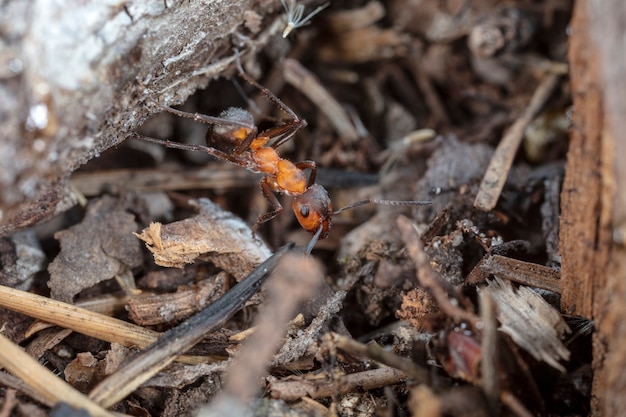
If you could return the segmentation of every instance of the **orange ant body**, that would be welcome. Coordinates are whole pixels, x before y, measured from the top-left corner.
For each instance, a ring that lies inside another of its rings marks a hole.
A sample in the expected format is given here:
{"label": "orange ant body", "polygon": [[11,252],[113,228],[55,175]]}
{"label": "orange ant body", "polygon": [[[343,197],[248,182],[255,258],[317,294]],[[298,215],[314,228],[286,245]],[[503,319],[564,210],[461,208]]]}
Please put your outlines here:
{"label": "orange ant body", "polygon": [[[210,125],[206,135],[206,146],[181,143],[134,134],[135,138],[173,148],[191,151],[200,151],[243,167],[251,171],[264,174],[261,184],[261,189],[264,196],[272,206],[272,210],[258,217],[255,228],[277,216],[284,209],[274,193],[280,193],[294,197],[292,208],[297,219],[302,228],[314,235],[307,247],[307,254],[311,251],[317,240],[326,238],[330,229],[332,215],[350,208],[371,202],[394,205],[422,205],[430,202],[410,201],[362,200],[334,213],[328,192],[320,185],[315,183],[317,169],[314,161],[304,161],[295,163],[280,157],[276,149],[308,124],[269,90],[259,84],[240,70],[240,76],[250,84],[261,91],[269,100],[292,118],[287,122],[259,133],[251,113],[240,108],[232,107],[222,112],[218,118],[201,114],[184,112],[167,106],[158,105],[164,110],[179,116],[188,118]],[[310,172],[308,181],[305,172],[308,168]]]}

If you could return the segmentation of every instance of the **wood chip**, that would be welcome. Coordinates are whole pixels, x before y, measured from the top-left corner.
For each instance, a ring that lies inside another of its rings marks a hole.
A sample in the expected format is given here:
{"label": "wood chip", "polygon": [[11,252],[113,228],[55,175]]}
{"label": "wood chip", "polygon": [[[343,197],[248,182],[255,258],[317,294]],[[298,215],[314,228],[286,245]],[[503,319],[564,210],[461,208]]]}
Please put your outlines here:
{"label": "wood chip", "polygon": [[191,218],[165,225],[158,223],[153,223],[141,233],[135,235],[146,243],[146,247],[153,253],[156,265],[182,268],[185,264],[194,263],[197,259],[210,261],[239,280],[244,277],[255,267],[271,255],[269,248],[256,236],[244,221],[238,218],[231,213],[223,211],[219,206],[206,199],[199,199],[198,203],[200,210],[199,214]]}
{"label": "wood chip", "polygon": [[497,278],[489,281],[487,287],[478,291],[488,291],[495,302],[498,310],[497,317],[501,324],[500,330],[510,336],[516,344],[531,354],[535,359],[543,361],[565,373],[565,368],[558,361],[563,360],[569,360],[570,353],[560,340],[563,334],[570,332],[569,328],[558,311],[551,306],[540,296],[529,288],[521,286],[516,291],[510,282]]}

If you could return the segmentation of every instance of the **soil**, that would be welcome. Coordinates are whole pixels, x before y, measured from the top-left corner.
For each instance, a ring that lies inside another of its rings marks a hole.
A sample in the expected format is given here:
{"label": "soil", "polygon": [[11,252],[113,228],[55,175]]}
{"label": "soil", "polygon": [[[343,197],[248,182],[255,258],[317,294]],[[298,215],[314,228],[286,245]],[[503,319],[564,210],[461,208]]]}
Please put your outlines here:
{"label": "soil", "polygon": [[[6,346],[18,344],[38,363],[13,366],[0,356],[0,363],[11,373],[0,378],[3,400],[1,415],[106,415],[110,412],[148,416],[213,415],[470,416],[579,416],[620,410],[620,402],[599,393],[614,381],[613,394],[619,396],[619,376],[604,368],[604,354],[615,364],[623,363],[607,328],[594,334],[599,317],[617,326],[615,313],[597,306],[612,282],[595,275],[617,256],[612,228],[612,169],[603,132],[603,93],[597,89],[598,69],[580,56],[594,39],[567,35],[590,26],[585,7],[566,1],[336,1],[330,4],[285,2],[287,7],[304,7],[304,15],[316,10],[309,23],[284,35],[286,13],[275,4],[246,14],[242,28],[211,54],[235,57],[218,74],[181,77],[180,96],[162,78],[133,92],[142,112],[125,125],[127,140],[100,153],[73,173],[68,183],[51,181],[51,194],[39,194],[29,205],[50,199],[50,209],[39,217],[13,202],[0,245],[0,305]],[[317,213],[327,217],[318,241],[319,222],[306,230],[299,225]],[[278,164],[261,154],[276,140]],[[34,381],[51,377],[64,384],[54,390]],[[293,189],[282,178],[304,181]],[[71,203],[61,197],[71,188]]]}

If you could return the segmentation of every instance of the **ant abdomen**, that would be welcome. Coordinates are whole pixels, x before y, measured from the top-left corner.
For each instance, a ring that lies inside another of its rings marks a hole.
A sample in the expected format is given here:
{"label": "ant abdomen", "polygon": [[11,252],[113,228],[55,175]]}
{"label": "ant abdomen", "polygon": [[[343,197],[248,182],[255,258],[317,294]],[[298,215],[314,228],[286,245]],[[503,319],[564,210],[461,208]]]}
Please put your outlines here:
{"label": "ant abdomen", "polygon": [[[220,113],[219,117],[225,121],[231,121],[237,124],[219,123],[215,123],[209,126],[205,139],[207,145],[226,153],[235,153],[244,149],[246,145],[241,145],[247,141],[245,140],[255,138],[257,134],[257,128],[253,116],[249,111],[236,107],[230,107]],[[241,125],[247,125],[250,127],[244,127]]]}

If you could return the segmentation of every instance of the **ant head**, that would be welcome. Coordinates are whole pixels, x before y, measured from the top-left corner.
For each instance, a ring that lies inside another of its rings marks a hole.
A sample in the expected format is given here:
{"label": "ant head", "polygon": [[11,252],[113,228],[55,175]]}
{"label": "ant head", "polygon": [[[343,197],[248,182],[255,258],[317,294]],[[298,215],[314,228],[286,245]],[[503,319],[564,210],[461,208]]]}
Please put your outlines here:
{"label": "ant head", "polygon": [[330,198],[327,191],[320,184],[314,184],[302,194],[294,198],[292,206],[296,217],[302,228],[315,235],[321,228],[319,239],[323,239],[327,237],[331,225],[332,209]]}
{"label": "ant head", "polygon": [[218,117],[224,121],[221,123],[215,123],[211,125],[206,134],[206,141],[207,145],[223,151],[233,151],[238,148],[243,141],[250,137],[255,137],[257,133],[257,128],[253,116],[249,111],[235,107],[230,107],[222,112]]}

